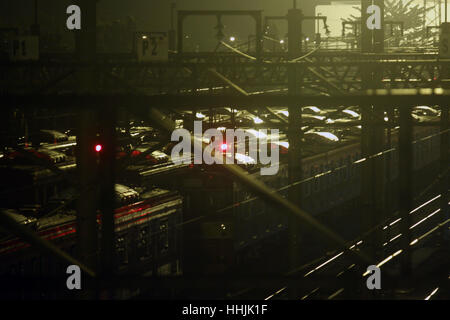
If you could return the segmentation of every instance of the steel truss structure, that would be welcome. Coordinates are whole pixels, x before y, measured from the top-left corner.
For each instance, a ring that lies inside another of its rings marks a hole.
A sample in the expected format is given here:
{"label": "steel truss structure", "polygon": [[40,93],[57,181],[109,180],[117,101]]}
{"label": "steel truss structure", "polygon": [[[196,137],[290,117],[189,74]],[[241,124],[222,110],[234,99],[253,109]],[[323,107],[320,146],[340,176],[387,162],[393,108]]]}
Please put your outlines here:
{"label": "steel truss structure", "polygon": [[[288,84],[288,69],[294,67],[302,82],[301,88],[310,93],[326,92],[332,94],[356,93],[362,90],[362,75],[369,70],[376,70],[381,83],[378,87],[389,89],[402,88],[434,88],[445,87],[450,81],[448,70],[450,59],[440,59],[434,54],[368,54],[317,52],[299,61],[290,63],[286,55],[263,56],[262,61],[252,61],[245,57],[232,53],[209,54],[195,55],[185,54],[172,57],[171,61],[164,63],[141,63],[125,60],[114,62],[112,57],[94,65],[99,86],[95,88],[96,92],[130,92],[130,88],[150,94],[171,94],[193,92],[226,92],[227,85],[217,73],[249,92],[287,88]],[[0,65],[2,77],[0,81],[3,93],[28,93],[62,89],[73,93],[77,92],[79,78],[75,70],[81,70],[83,63],[63,62],[49,62],[35,63],[10,63]]]}

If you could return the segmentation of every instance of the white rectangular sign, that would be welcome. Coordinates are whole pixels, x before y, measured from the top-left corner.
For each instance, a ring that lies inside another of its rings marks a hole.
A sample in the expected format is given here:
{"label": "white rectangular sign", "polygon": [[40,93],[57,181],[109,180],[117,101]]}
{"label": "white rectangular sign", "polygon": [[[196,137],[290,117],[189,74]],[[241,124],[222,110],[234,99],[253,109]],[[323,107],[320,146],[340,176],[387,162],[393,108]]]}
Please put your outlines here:
{"label": "white rectangular sign", "polygon": [[149,32],[147,33],[138,33],[137,36],[136,43],[137,55],[138,61],[168,61],[168,53],[169,47],[168,36],[166,32]]}
{"label": "white rectangular sign", "polygon": [[11,42],[10,46],[10,50],[9,54],[10,60],[14,61],[39,60],[39,40],[37,36],[20,36],[18,37],[14,37]]}

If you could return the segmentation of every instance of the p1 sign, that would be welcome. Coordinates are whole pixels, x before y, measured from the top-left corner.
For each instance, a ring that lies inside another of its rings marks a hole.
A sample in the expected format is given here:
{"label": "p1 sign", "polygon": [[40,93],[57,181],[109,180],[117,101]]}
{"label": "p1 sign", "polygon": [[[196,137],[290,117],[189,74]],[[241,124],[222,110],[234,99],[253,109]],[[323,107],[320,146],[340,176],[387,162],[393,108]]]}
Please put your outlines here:
{"label": "p1 sign", "polygon": [[37,36],[20,36],[14,38],[11,42],[9,56],[12,61],[39,60],[39,40]]}

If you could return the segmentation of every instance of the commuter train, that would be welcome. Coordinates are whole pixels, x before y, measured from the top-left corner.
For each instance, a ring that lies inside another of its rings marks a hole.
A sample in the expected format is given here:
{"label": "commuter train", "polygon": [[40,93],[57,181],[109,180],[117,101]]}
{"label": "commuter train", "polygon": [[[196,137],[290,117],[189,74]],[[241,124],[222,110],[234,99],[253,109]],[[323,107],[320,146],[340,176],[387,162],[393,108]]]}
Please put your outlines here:
{"label": "commuter train", "polygon": [[[205,185],[200,196],[205,204],[217,202],[209,207],[218,209],[220,216],[202,222],[198,232],[196,246],[203,246],[204,252],[211,255],[210,260],[205,262],[205,272],[222,272],[240,264],[246,264],[251,257],[261,256],[262,243],[270,243],[270,239],[278,240],[287,228],[288,218],[276,208],[267,205],[260,199],[255,199],[254,194],[239,183],[228,181],[227,174],[223,173],[215,182],[224,186],[221,190],[212,190]],[[343,212],[356,205],[361,193],[361,166],[365,160],[361,155],[361,146],[358,138],[332,147],[327,151],[305,157],[302,162],[303,177],[301,185],[301,208],[317,217],[340,224],[346,219],[345,214],[324,217],[324,214],[341,207]],[[439,168],[438,162],[440,155],[440,130],[435,127],[416,127],[414,131],[413,154],[413,164],[415,189],[424,188],[423,183],[431,183],[430,178],[437,176]],[[399,157],[398,148],[398,130],[392,130],[391,147],[385,146],[383,153],[379,154],[384,165],[385,185],[391,188],[393,194],[398,174]],[[276,190],[286,198],[289,190],[288,169],[286,158],[281,158],[278,174],[271,176],[261,176],[258,168],[253,167],[249,174]],[[396,202],[393,198],[390,209],[395,208]],[[230,196],[230,189],[232,202],[223,198]],[[221,209],[228,204],[227,209]]]}
{"label": "commuter train", "polygon": [[[220,166],[205,168],[200,165],[176,165],[169,162],[150,165],[133,165],[126,169],[119,178],[126,184],[138,187],[154,184],[169,190],[178,190],[178,192],[158,191],[146,195],[125,187],[115,188],[119,199],[123,200],[116,211],[116,262],[117,272],[148,272],[152,274],[197,273],[221,273],[247,263],[251,257],[261,255],[260,248],[268,243],[279,242],[287,227],[287,217],[259,200],[253,200],[253,194],[221,170]],[[311,153],[302,160],[303,178],[301,198],[302,208],[315,215],[321,215],[339,206],[350,203],[359,197],[361,186],[361,156],[359,139],[351,139],[344,143],[331,143],[324,152]],[[2,239],[0,246],[1,274],[24,274],[37,270],[44,271],[49,268],[48,258],[40,255],[18,239]],[[52,217],[40,218],[30,224],[43,236],[54,241],[70,253],[75,254],[75,214],[59,214]],[[419,127],[414,130],[414,170],[420,174],[431,171],[440,154],[439,132],[437,128]],[[285,159],[288,149],[281,149],[282,155],[278,174],[271,176],[261,176],[258,166],[248,166],[248,173],[286,196],[288,191],[288,168]],[[382,155],[383,161],[391,164],[390,180],[395,181],[398,175],[398,151],[396,147],[399,132],[392,130],[392,149]],[[46,181],[44,190],[48,194],[55,182]],[[35,177],[33,181],[38,184],[42,179]],[[183,232],[183,251],[180,244]],[[183,221],[183,227],[176,227]],[[40,175],[46,178],[50,175]]]}
{"label": "commuter train", "polygon": [[[117,208],[115,212],[115,274],[175,275],[181,272],[180,252],[181,248],[181,233],[177,227],[182,221],[182,198],[179,193],[156,188],[140,193],[123,185],[116,185]],[[21,278],[33,277],[44,278],[50,275],[65,276],[67,265],[54,257],[43,254],[19,238],[3,232],[0,237],[0,277],[17,276]],[[52,242],[71,255],[76,256],[76,217],[75,212],[66,211],[48,216],[35,217],[25,216],[14,210],[7,210],[8,214],[14,217],[16,221],[32,229],[41,237]],[[45,291],[33,292],[24,289],[25,296],[36,294],[31,298],[52,298],[51,293]],[[0,290],[0,295],[8,295],[8,290]],[[101,226],[101,216],[98,212],[97,223]],[[125,297],[122,292],[119,297]]]}

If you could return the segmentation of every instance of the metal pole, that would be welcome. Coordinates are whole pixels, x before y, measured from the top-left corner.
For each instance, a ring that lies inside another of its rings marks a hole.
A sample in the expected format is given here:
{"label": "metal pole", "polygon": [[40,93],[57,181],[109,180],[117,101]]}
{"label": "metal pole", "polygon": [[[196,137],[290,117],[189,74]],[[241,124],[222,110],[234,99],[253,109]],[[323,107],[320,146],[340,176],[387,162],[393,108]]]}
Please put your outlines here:
{"label": "metal pole", "polygon": [[[77,217],[77,247],[78,255],[83,263],[92,269],[97,270],[98,242],[98,233],[96,217],[96,212],[97,168],[96,160],[94,150],[96,132],[94,122],[95,124],[96,113],[88,108],[81,108],[80,113],[80,120],[77,135],[77,168],[79,180],[79,195]],[[96,1],[86,0],[79,0],[78,3],[84,9],[84,27],[77,34],[77,51],[80,61],[90,63],[95,62],[96,34]],[[80,73],[80,89],[84,91],[94,91],[95,86],[95,71],[90,67],[83,67]],[[89,288],[83,292],[85,298],[94,298],[96,293]]]}
{"label": "metal pole", "polygon": [[171,6],[171,27],[169,33],[169,48],[171,51],[175,51],[176,47],[176,33],[174,25],[174,12],[176,7],[176,3],[172,1]]}
{"label": "metal pole", "polygon": [[38,0],[35,0],[34,3],[34,23],[31,27],[31,34],[36,35],[34,36],[39,36],[40,34],[40,29],[38,23]]}
{"label": "metal pole", "polygon": [[[289,105],[289,124],[288,133],[289,145],[288,172],[290,184],[301,180],[302,173],[301,160],[301,144],[302,134],[301,105]],[[294,59],[301,55],[302,49],[302,11],[294,8],[288,11],[288,36],[289,40],[288,47],[290,59]],[[290,270],[297,268],[300,263],[300,232],[298,220],[294,216],[290,216],[288,221],[289,247],[289,260]],[[300,69],[293,63],[288,70],[289,94],[296,94],[300,93],[301,79]],[[299,207],[301,196],[299,187],[292,187],[289,191],[289,200]],[[290,299],[297,299],[297,291],[294,286],[290,291]]]}
{"label": "metal pole", "polygon": [[35,0],[34,3],[34,10],[35,8],[34,12],[35,16],[34,17],[34,22],[36,26],[38,23],[38,0]]}
{"label": "metal pole", "polygon": [[400,109],[400,122],[399,145],[399,175],[400,215],[402,219],[401,229],[402,229],[403,246],[404,251],[402,254],[401,265],[403,280],[407,283],[408,279],[411,275],[412,271],[410,250],[408,250],[411,242],[411,234],[410,230],[411,222],[410,214],[412,198],[412,145],[412,125],[411,106],[402,106]]}
{"label": "metal pole", "polygon": [[184,14],[182,14],[179,12],[178,11],[177,20],[177,53],[179,54],[183,52],[183,39],[184,37],[183,32],[183,28]]}
{"label": "metal pole", "polygon": [[255,20],[255,25],[256,31],[255,29],[256,39],[256,56],[259,62],[262,58],[263,44],[263,36],[262,23],[263,25],[262,17],[262,13],[260,12],[254,16]]}
{"label": "metal pole", "polygon": [[381,21],[381,29],[377,29],[373,31],[374,42],[373,44],[374,52],[376,53],[380,53],[384,52],[385,36],[385,28],[384,9],[385,5],[384,4],[384,0],[374,0],[374,4],[378,6],[379,7],[381,11],[380,15]]}
{"label": "metal pole", "polygon": [[423,8],[424,6],[423,13],[423,39],[422,43],[424,44],[425,43],[427,31],[426,30],[426,0],[424,0]]}
{"label": "metal pole", "polygon": [[[383,129],[374,125],[376,119],[383,119],[383,109],[381,105],[375,106],[372,101],[365,99],[361,105],[362,124],[361,143],[361,151],[362,157],[366,159],[362,165],[361,204],[362,204],[361,219],[360,223],[362,232],[369,230],[379,223],[383,217],[384,201],[384,166],[381,157],[373,158],[369,156],[380,152],[384,142]],[[373,31],[368,29],[366,22],[368,18],[367,9],[372,2],[369,0],[362,0],[361,44],[363,53],[384,52],[384,19],[382,19],[382,29]],[[372,65],[363,66],[362,79],[363,90],[378,88],[380,83],[381,75]],[[376,263],[379,253],[376,248],[381,240],[379,233],[372,233],[366,241],[370,256],[375,259],[372,263]],[[379,5],[383,16],[383,9],[384,3],[380,0],[375,0],[375,4]]]}
{"label": "metal pole", "polygon": [[100,157],[99,169],[100,185],[100,211],[102,215],[101,240],[101,256],[102,276],[107,278],[113,274],[115,262],[115,248],[114,217],[115,201],[115,157],[116,143],[115,139],[116,115],[116,108],[104,107],[101,123],[100,136],[103,147]]}
{"label": "metal pole", "polygon": [[448,22],[447,18],[448,12],[448,3],[447,1],[449,0],[445,0],[445,22]]}
{"label": "metal pole", "polygon": [[[384,206],[385,212],[389,215],[392,209],[392,197],[391,193],[393,192],[391,184],[392,176],[391,172],[392,156],[390,151],[386,155],[386,172],[385,176],[386,182],[386,186],[384,192],[385,205]],[[394,110],[391,106],[387,106],[386,110],[388,118],[388,126],[386,129],[387,133],[387,138],[385,150],[390,150],[392,147],[392,125],[394,122]],[[392,229],[388,228],[386,236],[391,238],[391,230]]]}
{"label": "metal pole", "polygon": [[373,45],[372,36],[372,31],[367,28],[366,22],[368,18],[367,11],[368,7],[372,4],[372,0],[361,0],[361,16],[362,14],[361,23],[361,50],[365,53],[372,52]]}
{"label": "metal pole", "polygon": [[[441,106],[441,138],[440,155],[441,159],[440,164],[440,170],[442,179],[441,182],[441,208],[443,215],[446,219],[450,218],[449,206],[448,204],[449,200],[448,191],[450,173],[449,170],[449,163],[450,159],[449,155],[450,137],[449,128],[450,130],[449,108],[448,104]],[[449,230],[447,228],[447,232],[443,232],[444,240],[449,240],[450,238]]]}

